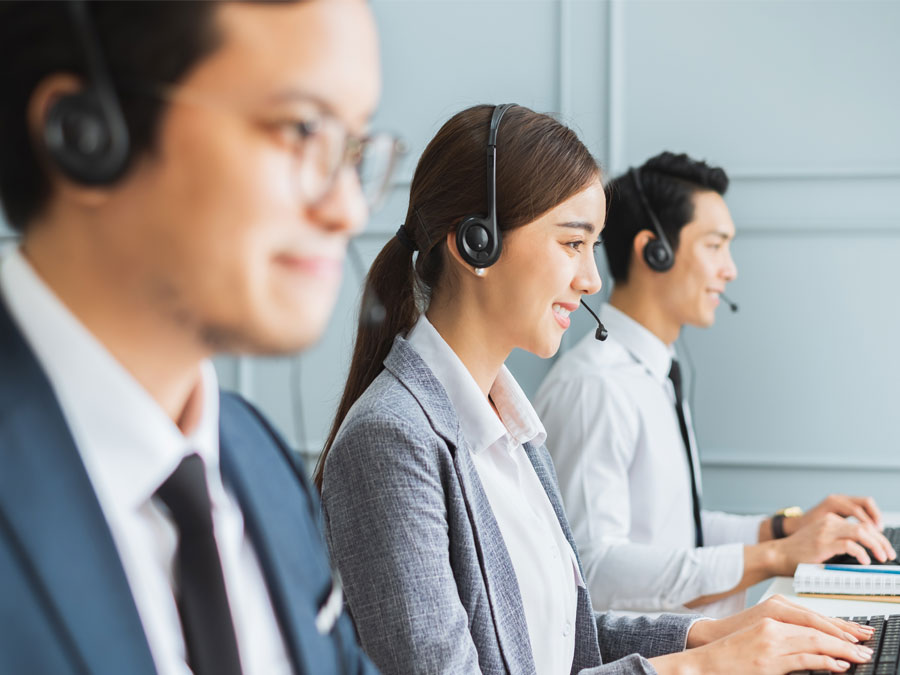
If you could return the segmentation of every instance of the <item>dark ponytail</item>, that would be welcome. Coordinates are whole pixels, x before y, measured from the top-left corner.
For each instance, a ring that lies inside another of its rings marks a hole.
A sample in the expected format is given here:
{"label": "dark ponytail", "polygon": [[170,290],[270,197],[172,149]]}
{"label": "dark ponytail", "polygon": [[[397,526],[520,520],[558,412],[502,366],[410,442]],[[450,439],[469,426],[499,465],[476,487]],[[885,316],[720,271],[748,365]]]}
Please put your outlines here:
{"label": "dark ponytail", "polygon": [[[426,308],[433,289],[444,283],[445,241],[465,216],[486,213],[487,201],[485,150],[493,105],[480,105],[459,112],[444,124],[423,152],[413,176],[404,234],[419,251],[413,263],[413,252],[395,236],[382,249],[367,275],[357,335],[348,379],[326,444],[315,471],[315,483],[321,490],[325,460],[348,411],[384,368],[383,364],[397,335],[406,335]],[[589,185],[599,174],[599,166],[573,131],[552,118],[517,105],[506,112],[498,134],[497,187],[497,212],[501,232],[528,224]],[[376,302],[384,308],[384,319],[379,323],[370,323],[366,309]]]}
{"label": "dark ponytail", "polygon": [[347,384],[340,401],[335,419],[315,471],[315,482],[320,490],[325,458],[348,411],[380,372],[396,335],[408,333],[419,318],[420,309],[417,305],[416,281],[412,261],[412,251],[400,243],[394,236],[378,254],[367,274],[361,306],[367,308],[379,305],[385,309],[383,319],[374,322],[365,312],[361,312]]}

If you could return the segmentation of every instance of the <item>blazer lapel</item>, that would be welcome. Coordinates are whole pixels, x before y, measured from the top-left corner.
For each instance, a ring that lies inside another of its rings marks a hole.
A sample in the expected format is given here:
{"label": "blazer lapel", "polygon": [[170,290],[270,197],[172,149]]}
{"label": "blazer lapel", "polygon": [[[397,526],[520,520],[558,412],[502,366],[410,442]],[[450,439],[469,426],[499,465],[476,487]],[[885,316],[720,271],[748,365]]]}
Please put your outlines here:
{"label": "blazer lapel", "polygon": [[33,573],[35,595],[43,598],[48,614],[58,617],[59,642],[69,644],[74,669],[99,674],[131,673],[153,675],[155,669],[143,629],[113,539],[62,412],[47,379],[0,299],[0,422],[0,532],[13,539],[8,545],[16,546]]}
{"label": "blazer lapel", "polygon": [[397,337],[384,365],[395,375],[421,404],[434,429],[447,443],[454,460],[457,475],[469,515],[482,574],[484,578],[498,640],[505,664],[510,673],[536,673],[522,601],[515,572],[496,519],[473,462],[469,448],[461,433],[457,416],[443,387],[425,363],[403,338]]}
{"label": "blazer lapel", "polygon": [[243,511],[245,522],[261,565],[286,645],[298,672],[319,674],[316,663],[333,663],[334,656],[331,643],[323,639],[314,628],[319,607],[329,594],[332,578],[324,542],[318,527],[318,518],[309,493],[302,491],[300,477],[288,458],[286,448],[279,449],[274,433],[263,420],[244,403],[229,395],[223,395],[221,401],[220,432],[220,449],[223,475],[227,484],[233,489]]}
{"label": "blazer lapel", "polygon": [[[578,606],[576,618],[576,639],[572,670],[573,674],[602,664],[602,658],[600,653],[595,619],[589,594],[586,587],[578,589]],[[584,579],[584,571],[570,527],[565,513],[554,467],[548,453],[543,446],[538,447],[530,443],[525,443],[524,448],[553,508],[565,537],[572,549],[581,574]]]}
{"label": "blazer lapel", "polygon": [[525,451],[553,508],[565,536],[572,548],[576,550],[574,541],[564,509],[561,496],[558,490],[556,474],[548,455],[546,459],[540,452],[540,448],[529,442],[524,444]]}
{"label": "blazer lapel", "polygon": [[467,446],[460,446],[454,454],[454,459],[460,484],[470,517],[476,547],[491,606],[498,638],[505,663],[511,673],[536,673],[530,639],[524,617],[524,609],[515,572],[501,533]]}

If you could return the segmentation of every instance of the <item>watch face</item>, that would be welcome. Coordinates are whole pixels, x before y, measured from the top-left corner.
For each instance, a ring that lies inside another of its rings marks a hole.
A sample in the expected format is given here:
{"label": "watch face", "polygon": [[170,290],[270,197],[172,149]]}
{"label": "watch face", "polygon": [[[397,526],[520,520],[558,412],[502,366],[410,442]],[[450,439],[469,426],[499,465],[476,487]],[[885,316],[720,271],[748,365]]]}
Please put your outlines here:
{"label": "watch face", "polygon": [[796,506],[792,506],[784,509],[782,513],[786,517],[791,518],[795,517],[799,517],[803,515],[803,511],[800,507]]}

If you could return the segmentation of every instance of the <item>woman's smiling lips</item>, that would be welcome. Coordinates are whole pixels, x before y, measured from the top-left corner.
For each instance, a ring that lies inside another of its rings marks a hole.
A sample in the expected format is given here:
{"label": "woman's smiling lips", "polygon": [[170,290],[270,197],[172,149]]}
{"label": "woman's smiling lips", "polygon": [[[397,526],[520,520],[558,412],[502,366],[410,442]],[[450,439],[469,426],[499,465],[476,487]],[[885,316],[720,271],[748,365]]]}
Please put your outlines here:
{"label": "woman's smiling lips", "polygon": [[570,325],[571,321],[568,315],[579,306],[573,303],[554,303],[552,306],[552,312],[556,320],[563,329],[567,329]]}

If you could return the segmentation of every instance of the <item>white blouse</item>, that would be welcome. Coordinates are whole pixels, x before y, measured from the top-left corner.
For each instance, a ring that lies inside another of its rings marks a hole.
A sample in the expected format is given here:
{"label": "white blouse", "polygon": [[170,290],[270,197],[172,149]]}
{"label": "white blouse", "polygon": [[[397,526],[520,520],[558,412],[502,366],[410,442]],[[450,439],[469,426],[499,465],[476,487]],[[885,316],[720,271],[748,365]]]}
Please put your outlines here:
{"label": "white blouse", "polygon": [[509,553],[519,586],[537,673],[546,675],[570,672],[574,654],[575,626],[578,587],[584,585],[574,553],[565,536],[548,497],[523,447],[526,441],[541,446],[547,435],[533,408],[509,371],[503,366],[491,389],[490,396],[499,414],[499,418],[458,356],[423,315],[406,338],[444,387],[458,415],[462,433],[471,451],[474,463]]}

